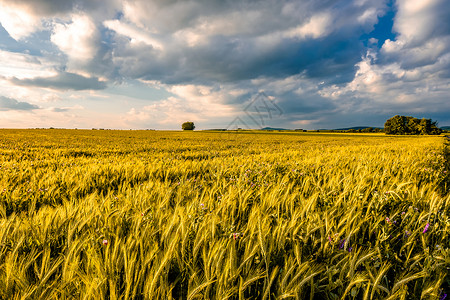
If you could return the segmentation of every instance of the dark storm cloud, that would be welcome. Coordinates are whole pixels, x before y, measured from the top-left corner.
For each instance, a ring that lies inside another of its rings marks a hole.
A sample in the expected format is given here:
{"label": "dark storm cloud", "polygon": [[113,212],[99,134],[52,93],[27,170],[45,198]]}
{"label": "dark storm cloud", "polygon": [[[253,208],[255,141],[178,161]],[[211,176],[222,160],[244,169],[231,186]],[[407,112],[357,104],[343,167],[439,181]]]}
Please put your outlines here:
{"label": "dark storm cloud", "polygon": [[77,74],[71,73],[64,72],[52,77],[38,77],[30,79],[23,79],[13,78],[9,80],[14,84],[24,86],[33,86],[45,88],[49,88],[59,90],[100,90],[106,88],[106,82],[101,81],[97,78],[87,78]]}
{"label": "dark storm cloud", "polygon": [[281,78],[306,72],[309,77],[322,77],[331,78],[335,81],[346,82],[351,81],[355,70],[354,65],[358,62],[363,51],[363,45],[356,39],[342,41],[339,37],[332,37],[328,40],[313,40],[299,41],[284,39],[270,49],[265,50],[258,48],[257,42],[252,39],[233,39],[221,36],[210,37],[208,42],[204,45],[193,48],[186,48],[174,47],[163,53],[159,53],[153,47],[143,43],[139,45],[135,44],[131,47],[127,45],[117,48],[114,54],[114,59],[123,75],[148,80],[156,80],[171,84],[189,83],[210,84],[217,82],[234,82],[262,77]]}
{"label": "dark storm cloud", "polygon": [[[127,78],[154,80],[169,84],[195,83],[200,84],[213,84],[217,82],[233,82],[263,77],[280,78],[302,73],[312,77],[327,77],[342,82],[350,81],[354,73],[354,65],[365,51],[364,45],[358,40],[361,34],[370,32],[377,21],[377,16],[382,15],[387,7],[384,1],[374,3],[362,1],[354,2],[345,0],[307,1],[197,0],[190,1],[162,0],[105,1],[71,0],[17,0],[14,5],[25,6],[37,15],[48,17],[74,13],[90,14],[100,30],[99,52],[87,63],[79,67],[92,74],[116,80]],[[162,49],[136,39],[136,35],[125,36],[104,24],[113,17],[112,11],[116,14],[116,20],[124,24],[134,26],[140,35],[151,36],[163,45]],[[200,42],[189,46],[184,40],[190,34],[197,35]],[[288,32],[300,30],[300,35]]]}
{"label": "dark storm cloud", "polygon": [[286,115],[292,114],[296,116],[301,115],[309,115],[317,113],[332,112],[336,110],[336,105],[331,101],[316,94],[302,95],[297,95],[293,93],[286,93],[280,97],[279,106],[282,107]]}
{"label": "dark storm cloud", "polygon": [[23,111],[31,111],[29,110],[39,109],[39,107],[35,105],[31,104],[27,102],[22,102],[12,98],[1,96],[0,97],[0,111],[18,110]]}
{"label": "dark storm cloud", "polygon": [[[160,40],[166,47],[161,51],[144,43],[131,43],[129,39],[118,34],[115,41],[117,46],[113,55],[117,66],[123,75],[148,80],[156,80],[171,84],[191,83],[208,84],[243,80],[265,77],[281,78],[305,72],[312,77],[335,77],[340,82],[350,81],[354,73],[354,65],[365,51],[364,46],[359,40],[360,34],[372,30],[377,16],[383,14],[384,4],[370,5],[356,5],[347,1],[281,1],[277,2],[269,1],[189,1],[135,1],[136,14],[129,18],[158,33],[157,38],[163,36]],[[201,43],[190,47],[174,38],[174,34],[185,35],[188,30],[200,35]],[[307,24],[316,16],[321,14],[327,15],[324,22],[329,22],[329,28],[325,28],[314,37],[314,30],[319,31],[322,24]],[[304,25],[312,32],[299,37],[289,36],[287,32]],[[356,21],[367,11],[371,11],[376,17],[366,21]]]}

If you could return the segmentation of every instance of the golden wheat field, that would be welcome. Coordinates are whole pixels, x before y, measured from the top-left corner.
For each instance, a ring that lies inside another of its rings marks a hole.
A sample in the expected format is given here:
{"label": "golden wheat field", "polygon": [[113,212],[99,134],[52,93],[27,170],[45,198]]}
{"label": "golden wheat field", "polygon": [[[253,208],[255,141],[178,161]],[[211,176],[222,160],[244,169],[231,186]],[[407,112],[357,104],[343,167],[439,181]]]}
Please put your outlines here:
{"label": "golden wheat field", "polygon": [[443,136],[386,136],[382,134],[341,134],[278,132],[172,132],[150,131],[56,130],[0,130],[0,299],[443,299],[449,291],[450,233],[450,155]]}

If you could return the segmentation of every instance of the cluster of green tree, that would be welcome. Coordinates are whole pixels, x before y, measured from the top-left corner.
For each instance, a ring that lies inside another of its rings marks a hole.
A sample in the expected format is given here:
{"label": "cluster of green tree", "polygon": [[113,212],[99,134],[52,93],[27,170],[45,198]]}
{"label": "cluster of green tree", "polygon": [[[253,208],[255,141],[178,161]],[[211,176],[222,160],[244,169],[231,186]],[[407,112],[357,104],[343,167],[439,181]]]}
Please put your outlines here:
{"label": "cluster of green tree", "polygon": [[384,130],[386,134],[402,135],[438,135],[443,131],[437,127],[437,122],[433,121],[430,119],[418,119],[413,117],[396,115],[386,121],[384,126]]}
{"label": "cluster of green tree", "polygon": [[316,132],[323,132],[342,133],[377,133],[385,131],[381,128],[365,127],[364,128],[360,128],[340,129],[336,129],[326,130],[322,129],[320,130],[316,130]]}
{"label": "cluster of green tree", "polygon": [[195,126],[193,122],[184,122],[182,125],[182,130],[194,130],[195,128]]}

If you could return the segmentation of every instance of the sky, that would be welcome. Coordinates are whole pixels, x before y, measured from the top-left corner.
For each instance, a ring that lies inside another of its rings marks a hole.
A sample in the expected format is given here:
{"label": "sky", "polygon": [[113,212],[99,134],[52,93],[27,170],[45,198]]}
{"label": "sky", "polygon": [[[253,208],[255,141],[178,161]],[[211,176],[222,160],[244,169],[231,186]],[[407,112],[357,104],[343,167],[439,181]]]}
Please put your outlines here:
{"label": "sky", "polygon": [[182,122],[193,121],[197,129],[278,127],[311,129],[362,126],[382,127],[387,119],[397,114],[437,120],[441,126],[450,125],[450,5],[447,0],[296,0],[12,0],[0,0],[0,128],[100,128],[123,129],[181,129]]}

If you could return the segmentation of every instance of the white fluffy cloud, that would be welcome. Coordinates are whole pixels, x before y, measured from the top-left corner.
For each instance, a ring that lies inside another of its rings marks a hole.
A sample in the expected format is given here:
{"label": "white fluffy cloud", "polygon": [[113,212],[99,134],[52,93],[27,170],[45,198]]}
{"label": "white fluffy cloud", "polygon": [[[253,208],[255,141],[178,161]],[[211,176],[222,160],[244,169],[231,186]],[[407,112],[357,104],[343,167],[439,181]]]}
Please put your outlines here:
{"label": "white fluffy cloud", "polygon": [[0,1],[0,23],[10,35],[13,39],[19,40],[24,38],[28,36],[32,33],[42,28],[42,25],[40,17],[36,15],[26,6],[18,5],[13,2],[9,2]]}
{"label": "white fluffy cloud", "polygon": [[325,87],[318,92],[323,97],[333,100],[338,106],[340,111],[347,113],[351,111],[362,114],[368,112],[375,114],[416,114],[427,117],[437,116],[443,119],[445,123],[450,121],[447,114],[441,112],[450,110],[450,105],[445,94],[449,92],[450,84],[448,80],[450,76],[449,68],[450,64],[450,9],[445,0],[432,0],[428,1],[414,0],[396,0],[397,12],[394,19],[393,31],[397,34],[395,39],[385,41],[380,50],[374,49],[368,51],[355,66],[356,70],[353,80],[344,84],[336,84]]}
{"label": "white fluffy cloud", "polygon": [[398,12],[395,21],[394,28],[400,35],[400,40],[411,43],[420,42],[427,39],[432,35],[435,28],[439,26],[440,20],[436,19],[436,12],[443,3],[445,6],[446,0],[429,0],[425,1],[421,0],[397,0]]}
{"label": "white fluffy cloud", "polygon": [[416,0],[397,0],[398,11],[394,23],[394,30],[399,34],[395,40],[387,40],[381,49],[382,53],[387,59],[399,61],[404,68],[413,68],[427,65],[431,65],[437,62],[440,56],[444,55],[450,51],[450,8],[446,0],[432,0],[428,1]]}
{"label": "white fluffy cloud", "polygon": [[130,43],[133,44],[139,43],[141,42],[158,50],[163,50],[163,44],[150,34],[143,31],[135,25],[125,23],[119,20],[108,20],[103,23],[105,27],[109,29],[114,31],[119,34],[127,37],[130,39]]}
{"label": "white fluffy cloud", "polygon": [[89,16],[82,14],[72,15],[70,23],[55,23],[51,39],[51,41],[62,51],[68,56],[69,62],[75,66],[80,63],[83,64],[88,62],[94,58],[99,48],[99,32],[96,25]]}
{"label": "white fluffy cloud", "polygon": [[310,20],[306,23],[289,30],[284,35],[291,38],[299,38],[303,39],[308,37],[317,38],[322,37],[326,35],[330,32],[333,21],[332,16],[328,13],[318,13],[310,18]]}
{"label": "white fluffy cloud", "polygon": [[[329,98],[340,103],[341,111],[354,111],[378,113],[387,113],[392,112],[396,113],[411,114],[415,113],[421,116],[440,113],[442,111],[448,111],[450,107],[446,94],[449,91],[450,85],[448,78],[442,78],[439,71],[445,63],[440,61],[435,64],[418,67],[414,69],[403,69],[399,63],[395,62],[388,64],[377,64],[377,59],[374,55],[369,53],[356,66],[358,69],[353,80],[344,86],[333,85],[325,88],[319,92],[324,97]],[[448,60],[449,56],[447,54],[445,66],[448,65]]]}

